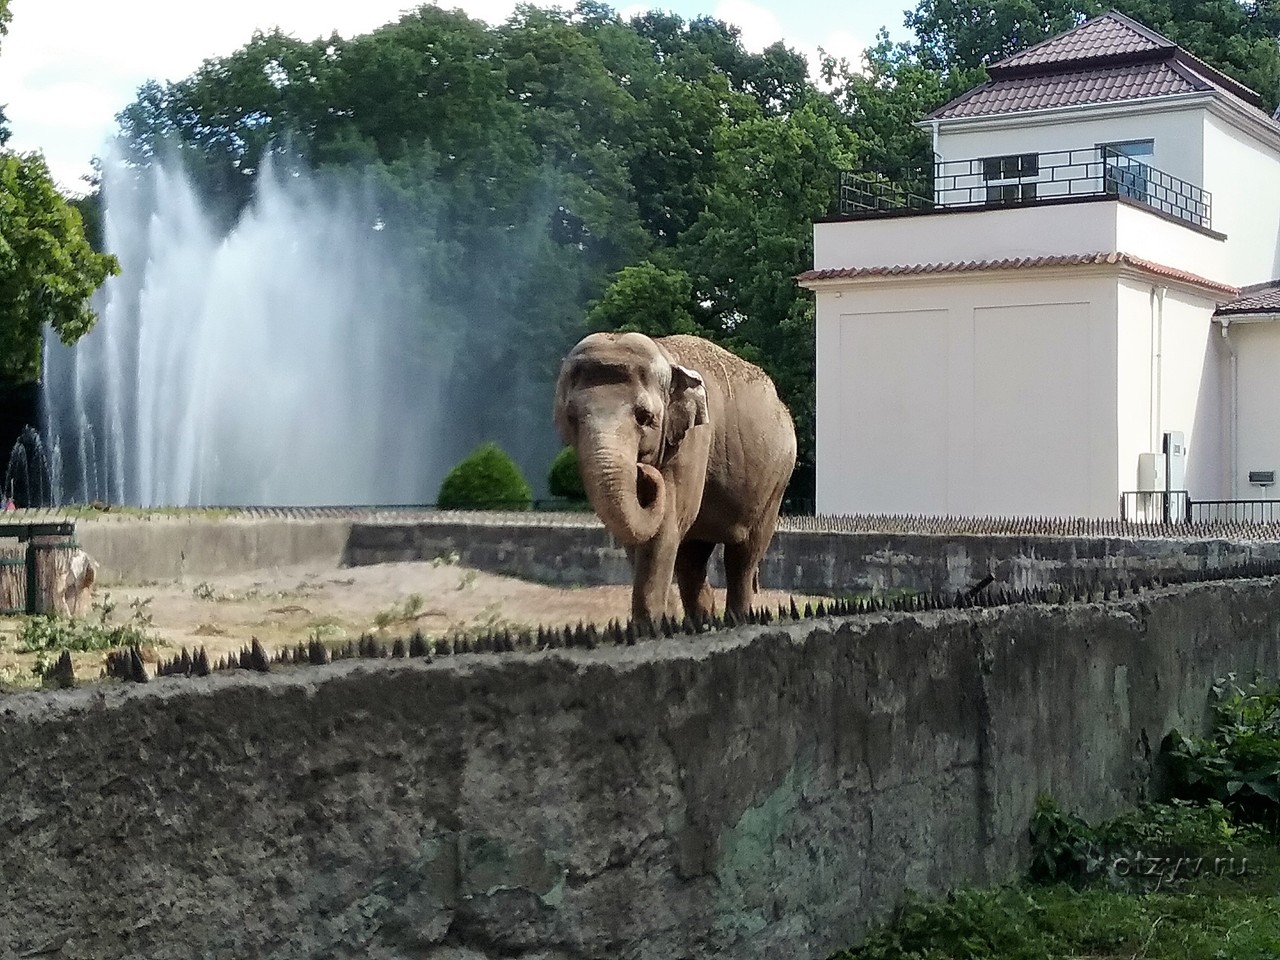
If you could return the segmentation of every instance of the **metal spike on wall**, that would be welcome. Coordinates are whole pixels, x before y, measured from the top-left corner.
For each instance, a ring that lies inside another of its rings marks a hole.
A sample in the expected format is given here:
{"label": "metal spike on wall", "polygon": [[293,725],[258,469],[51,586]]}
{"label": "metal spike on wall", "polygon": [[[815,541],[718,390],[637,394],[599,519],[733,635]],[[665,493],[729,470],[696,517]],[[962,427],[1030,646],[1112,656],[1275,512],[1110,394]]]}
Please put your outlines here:
{"label": "metal spike on wall", "polygon": [[143,662],[141,656],[140,649],[136,646],[130,646],[128,656],[128,679],[136,683],[143,683],[148,682],[148,676]]}
{"label": "metal spike on wall", "polygon": [[63,650],[51,668],[44,674],[42,679],[44,685],[60,689],[69,689],[75,686],[75,673],[69,651]]}

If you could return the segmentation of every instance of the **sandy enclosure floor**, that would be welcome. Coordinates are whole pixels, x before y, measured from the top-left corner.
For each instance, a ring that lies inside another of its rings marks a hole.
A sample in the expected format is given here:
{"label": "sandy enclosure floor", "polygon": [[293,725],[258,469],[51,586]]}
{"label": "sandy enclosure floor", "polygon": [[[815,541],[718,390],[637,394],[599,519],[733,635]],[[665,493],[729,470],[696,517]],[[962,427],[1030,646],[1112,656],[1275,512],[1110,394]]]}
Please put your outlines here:
{"label": "sandy enclosure floor", "polygon": [[[158,656],[172,657],[184,646],[193,651],[203,645],[211,657],[240,649],[256,637],[269,652],[316,636],[325,641],[340,641],[368,632],[390,638],[418,631],[435,637],[452,630],[493,626],[530,627],[625,620],[629,614],[630,586],[560,588],[500,576],[441,562],[403,562],[340,569],[319,564],[288,566],[202,579],[102,587],[95,592],[94,601],[115,603],[112,624],[129,620],[131,601],[146,601],[145,611],[152,619],[151,632],[166,641]],[[18,619],[0,619],[0,670],[29,671],[35,656],[15,653]],[[76,675],[95,678],[103,667],[103,652],[75,654]],[[775,607],[790,600],[791,593],[765,590],[758,602]],[[679,614],[678,596],[673,587],[668,611]],[[717,609],[724,609],[724,590],[716,590]],[[796,594],[797,603],[818,599]],[[84,616],[96,620],[97,609]]]}

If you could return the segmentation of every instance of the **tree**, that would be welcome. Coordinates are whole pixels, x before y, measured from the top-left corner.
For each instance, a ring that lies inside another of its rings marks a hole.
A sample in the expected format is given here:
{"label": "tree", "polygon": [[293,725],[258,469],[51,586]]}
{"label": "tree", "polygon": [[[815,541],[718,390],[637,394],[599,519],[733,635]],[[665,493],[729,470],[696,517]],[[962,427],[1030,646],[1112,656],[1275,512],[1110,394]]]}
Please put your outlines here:
{"label": "tree", "polygon": [[119,264],[113,256],[95,253],[87,242],[79,213],[56,191],[44,161],[38,154],[0,153],[0,377],[15,382],[27,382],[39,378],[42,326],[47,322],[65,344],[72,344],[91,328],[96,318],[89,305],[89,296],[110,276],[119,272]]}
{"label": "tree", "polygon": [[813,264],[813,221],[829,214],[839,171],[854,164],[858,146],[855,136],[828,101],[816,96],[788,117],[762,117],[727,128],[717,149],[717,183],[705,211],[691,231],[685,255],[698,304],[706,304],[706,325],[726,347],[759,364],[771,375],[796,421],[799,445],[798,481],[805,483],[813,470],[815,357],[813,299],[795,285],[794,276]]}
{"label": "tree", "polygon": [[698,323],[691,312],[693,304],[693,287],[691,277],[682,270],[661,268],[649,260],[622,269],[607,289],[603,297],[593,304],[587,316],[587,326],[593,331],[633,331],[656,337],[678,334],[688,334],[707,337],[712,333]]}
{"label": "tree", "polygon": [[[95,320],[88,298],[120,266],[113,256],[95,253],[86,239],[80,213],[57,192],[42,156],[0,150],[0,379],[16,383],[35,381],[40,375],[42,325],[48,323],[64,343],[72,343],[90,329]],[[9,0],[0,0],[0,39],[6,35],[10,19]],[[8,128],[0,112],[0,147],[8,140]]]}
{"label": "tree", "polygon": [[[7,35],[11,14],[9,10],[9,0],[0,0],[0,40]],[[0,147],[4,146],[10,136],[2,104],[0,106]]]}

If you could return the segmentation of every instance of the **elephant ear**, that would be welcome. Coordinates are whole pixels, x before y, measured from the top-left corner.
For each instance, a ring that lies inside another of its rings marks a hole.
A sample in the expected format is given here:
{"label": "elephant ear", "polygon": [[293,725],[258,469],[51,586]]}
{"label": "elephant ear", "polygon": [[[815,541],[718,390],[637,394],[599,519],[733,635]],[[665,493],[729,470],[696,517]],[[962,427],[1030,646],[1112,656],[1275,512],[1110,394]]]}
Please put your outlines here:
{"label": "elephant ear", "polygon": [[691,427],[707,423],[709,418],[706,388],[702,376],[695,370],[672,364],[670,396],[666,412],[665,441],[668,451],[673,453]]}
{"label": "elephant ear", "polygon": [[568,445],[572,443],[574,435],[568,417],[568,404],[572,371],[572,366],[570,361],[566,359],[562,364],[557,381],[553,409],[553,421],[559,435],[564,443]]}

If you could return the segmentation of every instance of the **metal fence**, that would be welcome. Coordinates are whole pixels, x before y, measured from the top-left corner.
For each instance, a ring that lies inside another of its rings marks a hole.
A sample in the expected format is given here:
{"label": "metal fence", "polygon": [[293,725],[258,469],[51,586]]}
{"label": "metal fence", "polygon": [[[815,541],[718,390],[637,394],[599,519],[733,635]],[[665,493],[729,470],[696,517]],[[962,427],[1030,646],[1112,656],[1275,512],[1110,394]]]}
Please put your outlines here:
{"label": "metal fence", "polygon": [[1120,509],[1121,520],[1130,522],[1171,524],[1192,522],[1193,514],[1192,508],[1193,502],[1189,492],[1184,490],[1171,491],[1130,491],[1121,494]]}
{"label": "metal fence", "polygon": [[1190,507],[1190,520],[1195,523],[1219,521],[1234,521],[1258,523],[1270,523],[1280,521],[1280,500],[1256,499],[1246,500],[1212,500],[1194,501]]}
{"label": "metal fence", "polygon": [[874,171],[841,171],[838,189],[838,212],[843,217],[877,212],[1015,206],[1042,201],[1104,196],[1129,198],[1189,224],[1210,228],[1212,219],[1212,197],[1208,190],[1105,146],[1086,149],[1043,152],[936,162],[933,167],[889,173]]}
{"label": "metal fence", "polygon": [[1188,491],[1157,491],[1151,492],[1129,491],[1121,494],[1120,513],[1121,521],[1193,525],[1229,522],[1266,524],[1280,522],[1280,499],[1194,499]]}

